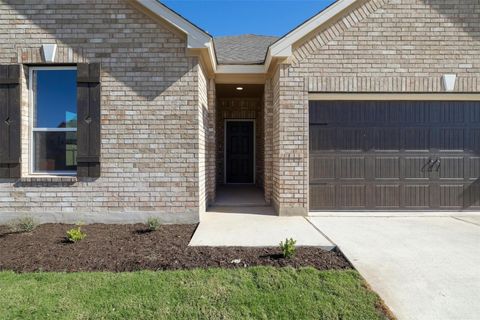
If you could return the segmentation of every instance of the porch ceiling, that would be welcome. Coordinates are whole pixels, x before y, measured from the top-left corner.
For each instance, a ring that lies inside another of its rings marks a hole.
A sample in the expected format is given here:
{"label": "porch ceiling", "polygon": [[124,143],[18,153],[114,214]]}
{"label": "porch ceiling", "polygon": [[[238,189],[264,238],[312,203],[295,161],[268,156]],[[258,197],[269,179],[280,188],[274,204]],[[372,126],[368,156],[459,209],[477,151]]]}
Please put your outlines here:
{"label": "porch ceiling", "polygon": [[[216,93],[218,98],[262,98],[264,90],[264,85],[254,84],[244,84],[238,83],[240,84],[218,84],[216,87]],[[244,90],[237,90],[237,87],[242,87]]]}

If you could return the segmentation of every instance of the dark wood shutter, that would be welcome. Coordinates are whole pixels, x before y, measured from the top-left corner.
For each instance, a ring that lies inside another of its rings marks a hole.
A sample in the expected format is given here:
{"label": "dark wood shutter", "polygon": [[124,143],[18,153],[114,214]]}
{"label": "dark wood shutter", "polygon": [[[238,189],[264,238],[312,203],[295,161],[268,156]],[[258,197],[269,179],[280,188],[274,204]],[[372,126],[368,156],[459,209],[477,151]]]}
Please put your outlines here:
{"label": "dark wood shutter", "polygon": [[0,178],[12,179],[21,177],[21,121],[20,102],[21,98],[20,83],[20,79],[21,65],[0,65]]}
{"label": "dark wood shutter", "polygon": [[100,176],[100,158],[101,136],[101,111],[101,90],[100,77],[101,71],[100,64],[96,63],[89,64],[77,64],[77,110],[78,114],[77,143],[77,177],[90,177],[95,178]]}

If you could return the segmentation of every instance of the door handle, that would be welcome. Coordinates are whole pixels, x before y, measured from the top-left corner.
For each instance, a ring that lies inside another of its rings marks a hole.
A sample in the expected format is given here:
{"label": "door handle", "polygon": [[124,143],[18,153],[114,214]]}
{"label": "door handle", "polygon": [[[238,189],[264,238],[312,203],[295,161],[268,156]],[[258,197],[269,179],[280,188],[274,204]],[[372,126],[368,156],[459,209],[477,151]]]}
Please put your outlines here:
{"label": "door handle", "polygon": [[434,166],[436,161],[433,159],[429,158],[428,162],[422,167],[422,170],[423,172],[427,171],[428,172],[432,172],[433,166]]}

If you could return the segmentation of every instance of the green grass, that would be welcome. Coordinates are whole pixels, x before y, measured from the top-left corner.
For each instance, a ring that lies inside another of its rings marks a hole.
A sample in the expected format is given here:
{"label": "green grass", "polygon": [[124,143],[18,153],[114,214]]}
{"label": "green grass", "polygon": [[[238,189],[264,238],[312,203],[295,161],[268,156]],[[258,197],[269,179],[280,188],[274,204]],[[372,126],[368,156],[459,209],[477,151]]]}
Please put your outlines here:
{"label": "green grass", "polygon": [[237,270],[217,269],[155,272],[115,273],[34,273],[18,274],[11,272],[0,272],[0,319],[217,319],[385,319],[375,306],[379,304],[378,296],[367,289],[358,273],[352,270],[340,271],[320,271],[310,268],[299,269],[285,268],[257,267]]}

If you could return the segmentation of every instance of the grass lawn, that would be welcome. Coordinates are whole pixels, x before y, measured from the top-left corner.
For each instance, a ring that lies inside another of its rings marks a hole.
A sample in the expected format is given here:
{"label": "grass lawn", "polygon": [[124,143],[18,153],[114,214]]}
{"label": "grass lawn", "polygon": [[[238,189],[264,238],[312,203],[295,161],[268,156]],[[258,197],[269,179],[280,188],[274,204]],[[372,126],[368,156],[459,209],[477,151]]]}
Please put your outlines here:
{"label": "grass lawn", "polygon": [[32,273],[18,274],[11,272],[0,272],[0,319],[217,319],[382,319],[386,319],[378,307],[380,300],[376,294],[368,290],[358,273],[352,270],[338,271],[320,271],[310,268],[299,269],[264,267],[242,269],[203,269],[179,271],[116,273]]}

